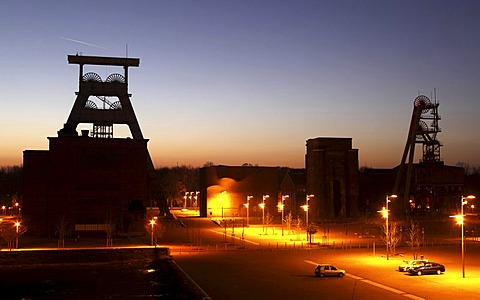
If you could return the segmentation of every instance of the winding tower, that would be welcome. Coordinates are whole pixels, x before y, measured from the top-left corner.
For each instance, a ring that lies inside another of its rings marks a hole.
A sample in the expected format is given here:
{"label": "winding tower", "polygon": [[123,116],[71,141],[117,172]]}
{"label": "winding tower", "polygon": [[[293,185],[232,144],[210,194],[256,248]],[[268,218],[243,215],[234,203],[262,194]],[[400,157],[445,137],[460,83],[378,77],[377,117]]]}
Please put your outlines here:
{"label": "winding tower", "polygon": [[440,157],[440,149],[442,145],[437,139],[437,135],[441,130],[437,122],[441,119],[438,113],[439,102],[432,103],[428,97],[424,95],[420,95],[415,98],[413,111],[406,143],[394,185],[393,194],[402,193],[399,190],[402,180],[405,184],[403,194],[403,198],[406,203],[410,200],[410,193],[412,178],[414,154],[416,144],[422,144],[423,151],[423,155],[420,163],[427,165],[444,165]]}
{"label": "winding tower", "polygon": [[[134,139],[143,139],[143,135],[134,112],[130,99],[131,94],[128,93],[128,67],[139,67],[139,58],[123,58],[69,55],[67,61],[71,64],[79,64],[79,91],[76,93],[77,97],[64,128],[58,133],[62,135],[75,134],[77,125],[81,123],[89,123],[93,124],[92,137],[99,138],[113,138],[113,124],[127,124]],[[84,65],[120,66],[124,68],[124,74],[114,73],[109,75],[104,82],[97,73],[91,72],[84,73]]]}
{"label": "winding tower", "polygon": [[[106,57],[94,56],[68,55],[68,60],[69,64],[79,64],[79,91],[75,93],[77,96],[67,121],[62,129],[58,131],[58,137],[73,136],[77,136],[78,134],[76,129],[79,124],[88,123],[93,125],[91,137],[96,138],[106,139],[114,137],[114,125],[118,124],[127,125],[134,140],[143,140],[144,138],[130,99],[131,95],[128,92],[128,71],[129,67],[138,67],[140,60],[136,58]],[[154,169],[153,163],[149,154],[147,163],[149,180],[150,192],[150,206],[154,206],[154,201],[159,206],[161,214],[168,214],[168,208],[166,202],[160,199],[158,189],[159,188]],[[84,71],[84,65],[109,66],[123,67],[123,74],[115,73],[108,75],[104,81],[97,73]],[[88,134],[88,131],[82,130],[82,135]]]}

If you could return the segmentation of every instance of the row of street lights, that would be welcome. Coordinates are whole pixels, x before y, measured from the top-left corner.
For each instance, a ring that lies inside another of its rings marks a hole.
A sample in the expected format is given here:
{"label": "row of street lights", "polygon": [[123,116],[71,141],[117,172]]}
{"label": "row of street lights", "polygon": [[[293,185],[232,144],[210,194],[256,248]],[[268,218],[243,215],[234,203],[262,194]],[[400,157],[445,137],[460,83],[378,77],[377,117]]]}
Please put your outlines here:
{"label": "row of street lights", "polygon": [[10,212],[8,213],[11,215],[20,215],[21,207],[20,209],[20,204],[17,202],[16,202],[12,205],[14,206],[9,207],[5,206],[6,205],[1,206],[1,208],[3,212],[3,216],[6,216],[7,214],[7,208]]}
{"label": "row of street lights", "polygon": [[[307,241],[308,240],[309,210],[309,204],[310,198],[311,198],[315,196],[311,194],[306,196],[306,204],[301,206],[304,210],[306,214]],[[285,200],[290,197],[288,196],[290,195],[282,195],[282,202],[277,205],[278,209],[280,210],[282,214],[281,218],[282,230],[282,237],[284,234],[284,229],[283,225],[284,221],[284,216]],[[263,195],[262,198],[262,203],[257,204],[262,210],[262,230],[264,233],[265,229],[265,201],[271,196],[267,195]],[[249,224],[249,203],[253,196],[247,196],[247,203],[242,204],[246,207],[247,211],[247,227]],[[223,208],[222,210],[222,219],[223,217]]]}

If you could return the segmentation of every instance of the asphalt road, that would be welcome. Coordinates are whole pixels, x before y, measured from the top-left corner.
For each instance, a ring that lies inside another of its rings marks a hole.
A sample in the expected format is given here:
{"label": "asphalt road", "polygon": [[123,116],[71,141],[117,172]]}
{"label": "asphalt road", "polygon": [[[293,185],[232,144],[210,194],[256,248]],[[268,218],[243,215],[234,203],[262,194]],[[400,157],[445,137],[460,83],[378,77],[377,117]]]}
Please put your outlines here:
{"label": "asphalt road", "polygon": [[[480,299],[480,293],[476,290],[480,279],[480,247],[470,242],[467,246],[465,269],[467,278],[462,278],[460,245],[438,246],[429,246],[421,249],[421,254],[431,261],[436,261],[445,265],[447,270],[443,275],[410,276],[396,270],[403,259],[411,259],[410,248],[400,248],[398,252],[404,252],[405,257],[399,256],[391,257],[388,261],[382,254],[383,249],[377,249],[374,256],[373,249],[332,249],[314,248],[308,250],[304,248],[286,249],[251,248],[244,250],[236,250],[230,245],[222,252],[222,248],[208,251],[186,251],[173,253],[173,257],[178,264],[214,300],[227,299],[404,299],[456,299],[460,296],[464,299]],[[316,263],[330,263],[347,270],[347,276],[343,278],[317,278],[312,274]],[[202,220],[195,235],[205,241],[223,243],[222,228],[211,228]],[[194,220],[185,220],[192,233],[196,225]],[[253,241],[258,240],[260,243],[262,238],[248,237]]]}

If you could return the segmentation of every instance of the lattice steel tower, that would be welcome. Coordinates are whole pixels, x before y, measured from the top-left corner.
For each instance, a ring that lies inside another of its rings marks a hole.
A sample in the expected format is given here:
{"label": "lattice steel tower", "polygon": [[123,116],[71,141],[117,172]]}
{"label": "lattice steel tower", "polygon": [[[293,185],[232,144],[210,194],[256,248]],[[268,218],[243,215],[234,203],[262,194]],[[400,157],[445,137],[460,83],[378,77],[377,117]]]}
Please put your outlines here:
{"label": "lattice steel tower", "polygon": [[[397,194],[402,178],[404,178],[405,166],[407,164],[407,170],[404,193],[404,200],[408,202],[410,195],[410,187],[412,175],[415,144],[423,144],[423,157],[420,163],[435,164],[444,164],[440,157],[440,149],[442,145],[437,139],[437,134],[441,131],[437,122],[441,119],[438,113],[438,108],[439,104],[435,101],[433,104],[427,96],[421,95],[415,98],[414,103],[414,107],[407,140],[393,190],[393,194]],[[408,163],[406,161],[408,154]]]}

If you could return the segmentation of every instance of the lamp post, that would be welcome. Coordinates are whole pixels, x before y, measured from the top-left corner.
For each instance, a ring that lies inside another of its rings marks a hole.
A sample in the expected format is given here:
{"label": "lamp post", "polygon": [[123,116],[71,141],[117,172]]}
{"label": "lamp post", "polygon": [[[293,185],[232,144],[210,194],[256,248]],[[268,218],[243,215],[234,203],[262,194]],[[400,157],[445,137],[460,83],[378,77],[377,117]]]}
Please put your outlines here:
{"label": "lamp post", "polygon": [[19,236],[18,238],[19,232],[20,222],[18,221],[15,222],[16,232],[16,239],[15,248],[18,249],[19,241]]}
{"label": "lamp post", "polygon": [[475,196],[471,195],[470,195],[466,197],[462,196],[461,201],[461,216],[459,219],[461,223],[461,236],[462,256],[462,278],[465,278],[465,246],[464,227],[464,205],[468,204],[468,199],[475,199]]}
{"label": "lamp post", "polygon": [[390,243],[389,224],[389,214],[388,203],[391,202],[390,198],[397,198],[397,195],[388,195],[387,193],[386,198],[386,203],[385,207],[383,207],[381,211],[379,211],[385,219],[386,221],[385,233],[386,235],[386,259],[389,260]]}
{"label": "lamp post", "polygon": [[263,195],[262,198],[262,203],[259,204],[259,205],[262,210],[262,230],[264,233],[265,229],[265,201],[268,197],[269,199],[269,195]]}
{"label": "lamp post", "polygon": [[196,210],[198,207],[198,196],[200,193],[200,191],[196,191],[195,194],[194,198],[195,200],[195,204],[194,206]]}
{"label": "lamp post", "polygon": [[281,218],[282,232],[282,236],[284,236],[284,216],[285,198],[290,197],[287,195],[282,195],[281,199],[282,201],[281,203],[277,205],[278,207],[281,211]]}
{"label": "lamp post", "polygon": [[151,219],[150,221],[151,229],[151,244],[153,247],[154,243],[154,227],[156,222],[155,219]]}
{"label": "lamp post", "polygon": [[6,206],[4,205],[2,206],[3,214],[5,217],[6,215]]}
{"label": "lamp post", "polygon": [[306,214],[306,227],[307,241],[308,243],[309,227],[309,204],[310,198],[314,197],[314,195],[312,194],[306,196],[306,204],[302,206],[300,207],[302,207]]}
{"label": "lamp post", "polygon": [[249,224],[249,201],[254,197],[252,196],[247,196],[247,203],[244,204],[244,205],[246,208],[247,213],[246,214],[247,222],[246,224],[248,228]]}

